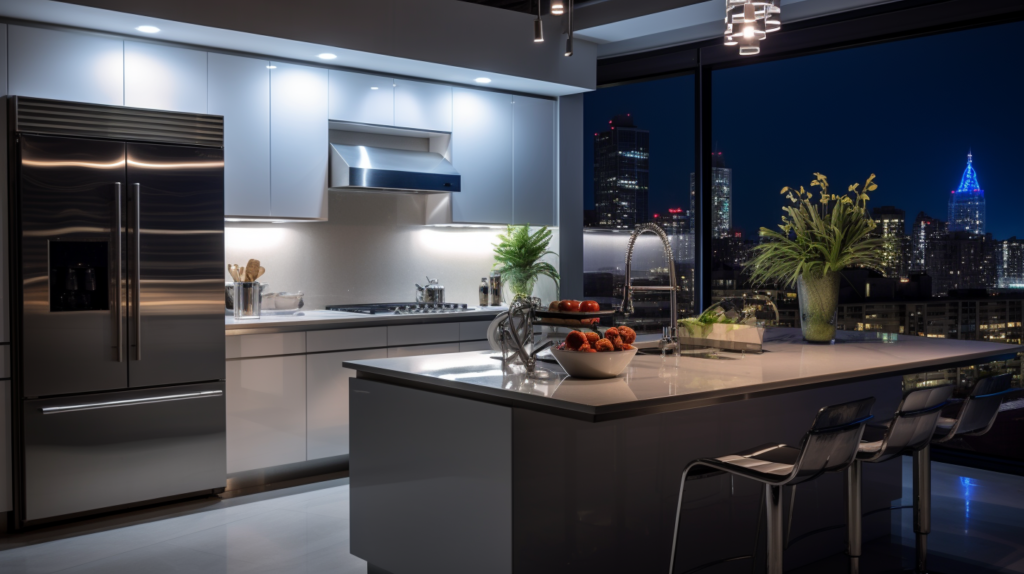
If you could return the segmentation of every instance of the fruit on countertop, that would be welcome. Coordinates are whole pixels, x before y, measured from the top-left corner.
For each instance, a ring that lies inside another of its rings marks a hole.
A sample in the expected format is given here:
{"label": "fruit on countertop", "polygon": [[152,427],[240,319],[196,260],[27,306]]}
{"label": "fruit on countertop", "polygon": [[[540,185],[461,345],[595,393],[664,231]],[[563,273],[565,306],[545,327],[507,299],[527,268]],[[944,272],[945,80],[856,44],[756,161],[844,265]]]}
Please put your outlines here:
{"label": "fruit on countertop", "polygon": [[580,303],[579,308],[579,312],[595,312],[600,311],[600,305],[596,301],[590,300],[585,300]]}
{"label": "fruit on countertop", "polygon": [[560,312],[580,312],[580,302],[575,300],[563,300],[559,302],[558,308]]}
{"label": "fruit on countertop", "polygon": [[557,346],[556,350],[561,350],[585,352],[606,352],[627,351],[635,349],[631,344],[637,338],[634,330],[628,327],[613,327],[606,330],[603,337],[598,333],[591,332],[585,333],[573,330],[566,336],[566,340]]}

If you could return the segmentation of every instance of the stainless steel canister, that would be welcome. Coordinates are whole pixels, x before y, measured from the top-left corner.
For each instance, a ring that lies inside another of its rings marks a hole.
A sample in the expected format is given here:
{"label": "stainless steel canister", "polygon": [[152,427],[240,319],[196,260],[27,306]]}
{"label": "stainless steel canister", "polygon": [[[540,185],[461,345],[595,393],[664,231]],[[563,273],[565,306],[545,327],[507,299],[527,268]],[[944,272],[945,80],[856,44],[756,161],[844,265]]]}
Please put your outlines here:
{"label": "stainless steel canister", "polygon": [[502,287],[501,274],[497,272],[492,272],[489,278],[489,290],[490,306],[500,306],[502,303]]}
{"label": "stainless steel canister", "polygon": [[261,311],[261,288],[259,282],[234,282],[233,312],[235,319],[259,319]]}

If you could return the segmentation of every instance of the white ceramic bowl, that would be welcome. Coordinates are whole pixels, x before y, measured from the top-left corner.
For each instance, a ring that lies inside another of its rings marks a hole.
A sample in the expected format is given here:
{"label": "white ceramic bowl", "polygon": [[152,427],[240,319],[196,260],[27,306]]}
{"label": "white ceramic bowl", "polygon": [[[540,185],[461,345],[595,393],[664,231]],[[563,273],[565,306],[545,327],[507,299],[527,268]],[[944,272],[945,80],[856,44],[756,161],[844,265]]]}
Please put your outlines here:
{"label": "white ceramic bowl", "polygon": [[604,379],[617,377],[623,372],[637,353],[636,348],[630,350],[607,352],[589,353],[565,350],[558,350],[552,349],[551,352],[560,366],[572,377],[595,379]]}

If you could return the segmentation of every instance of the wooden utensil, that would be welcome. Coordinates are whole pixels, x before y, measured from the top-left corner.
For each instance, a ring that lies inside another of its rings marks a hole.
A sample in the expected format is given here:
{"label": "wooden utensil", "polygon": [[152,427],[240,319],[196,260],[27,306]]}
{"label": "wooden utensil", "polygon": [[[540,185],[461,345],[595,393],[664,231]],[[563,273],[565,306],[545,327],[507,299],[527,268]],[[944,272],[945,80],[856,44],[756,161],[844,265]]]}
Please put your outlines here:
{"label": "wooden utensil", "polygon": [[250,259],[247,264],[245,270],[245,282],[251,282],[255,281],[259,274],[260,264],[259,260],[254,259]]}
{"label": "wooden utensil", "polygon": [[264,275],[265,271],[265,268],[261,266],[260,265],[258,273],[256,277],[257,280]]}
{"label": "wooden utensil", "polygon": [[235,264],[228,264],[227,269],[232,278],[236,282],[242,282],[238,273],[238,266]]}

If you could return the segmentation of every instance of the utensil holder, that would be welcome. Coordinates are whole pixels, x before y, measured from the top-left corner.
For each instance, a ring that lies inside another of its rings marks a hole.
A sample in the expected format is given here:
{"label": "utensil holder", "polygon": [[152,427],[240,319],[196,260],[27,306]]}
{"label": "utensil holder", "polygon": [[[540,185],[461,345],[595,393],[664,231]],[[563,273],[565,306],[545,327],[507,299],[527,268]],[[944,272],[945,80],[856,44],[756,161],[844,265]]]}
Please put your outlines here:
{"label": "utensil holder", "polygon": [[259,319],[261,311],[261,288],[259,282],[234,282],[234,300],[233,311],[235,319]]}

